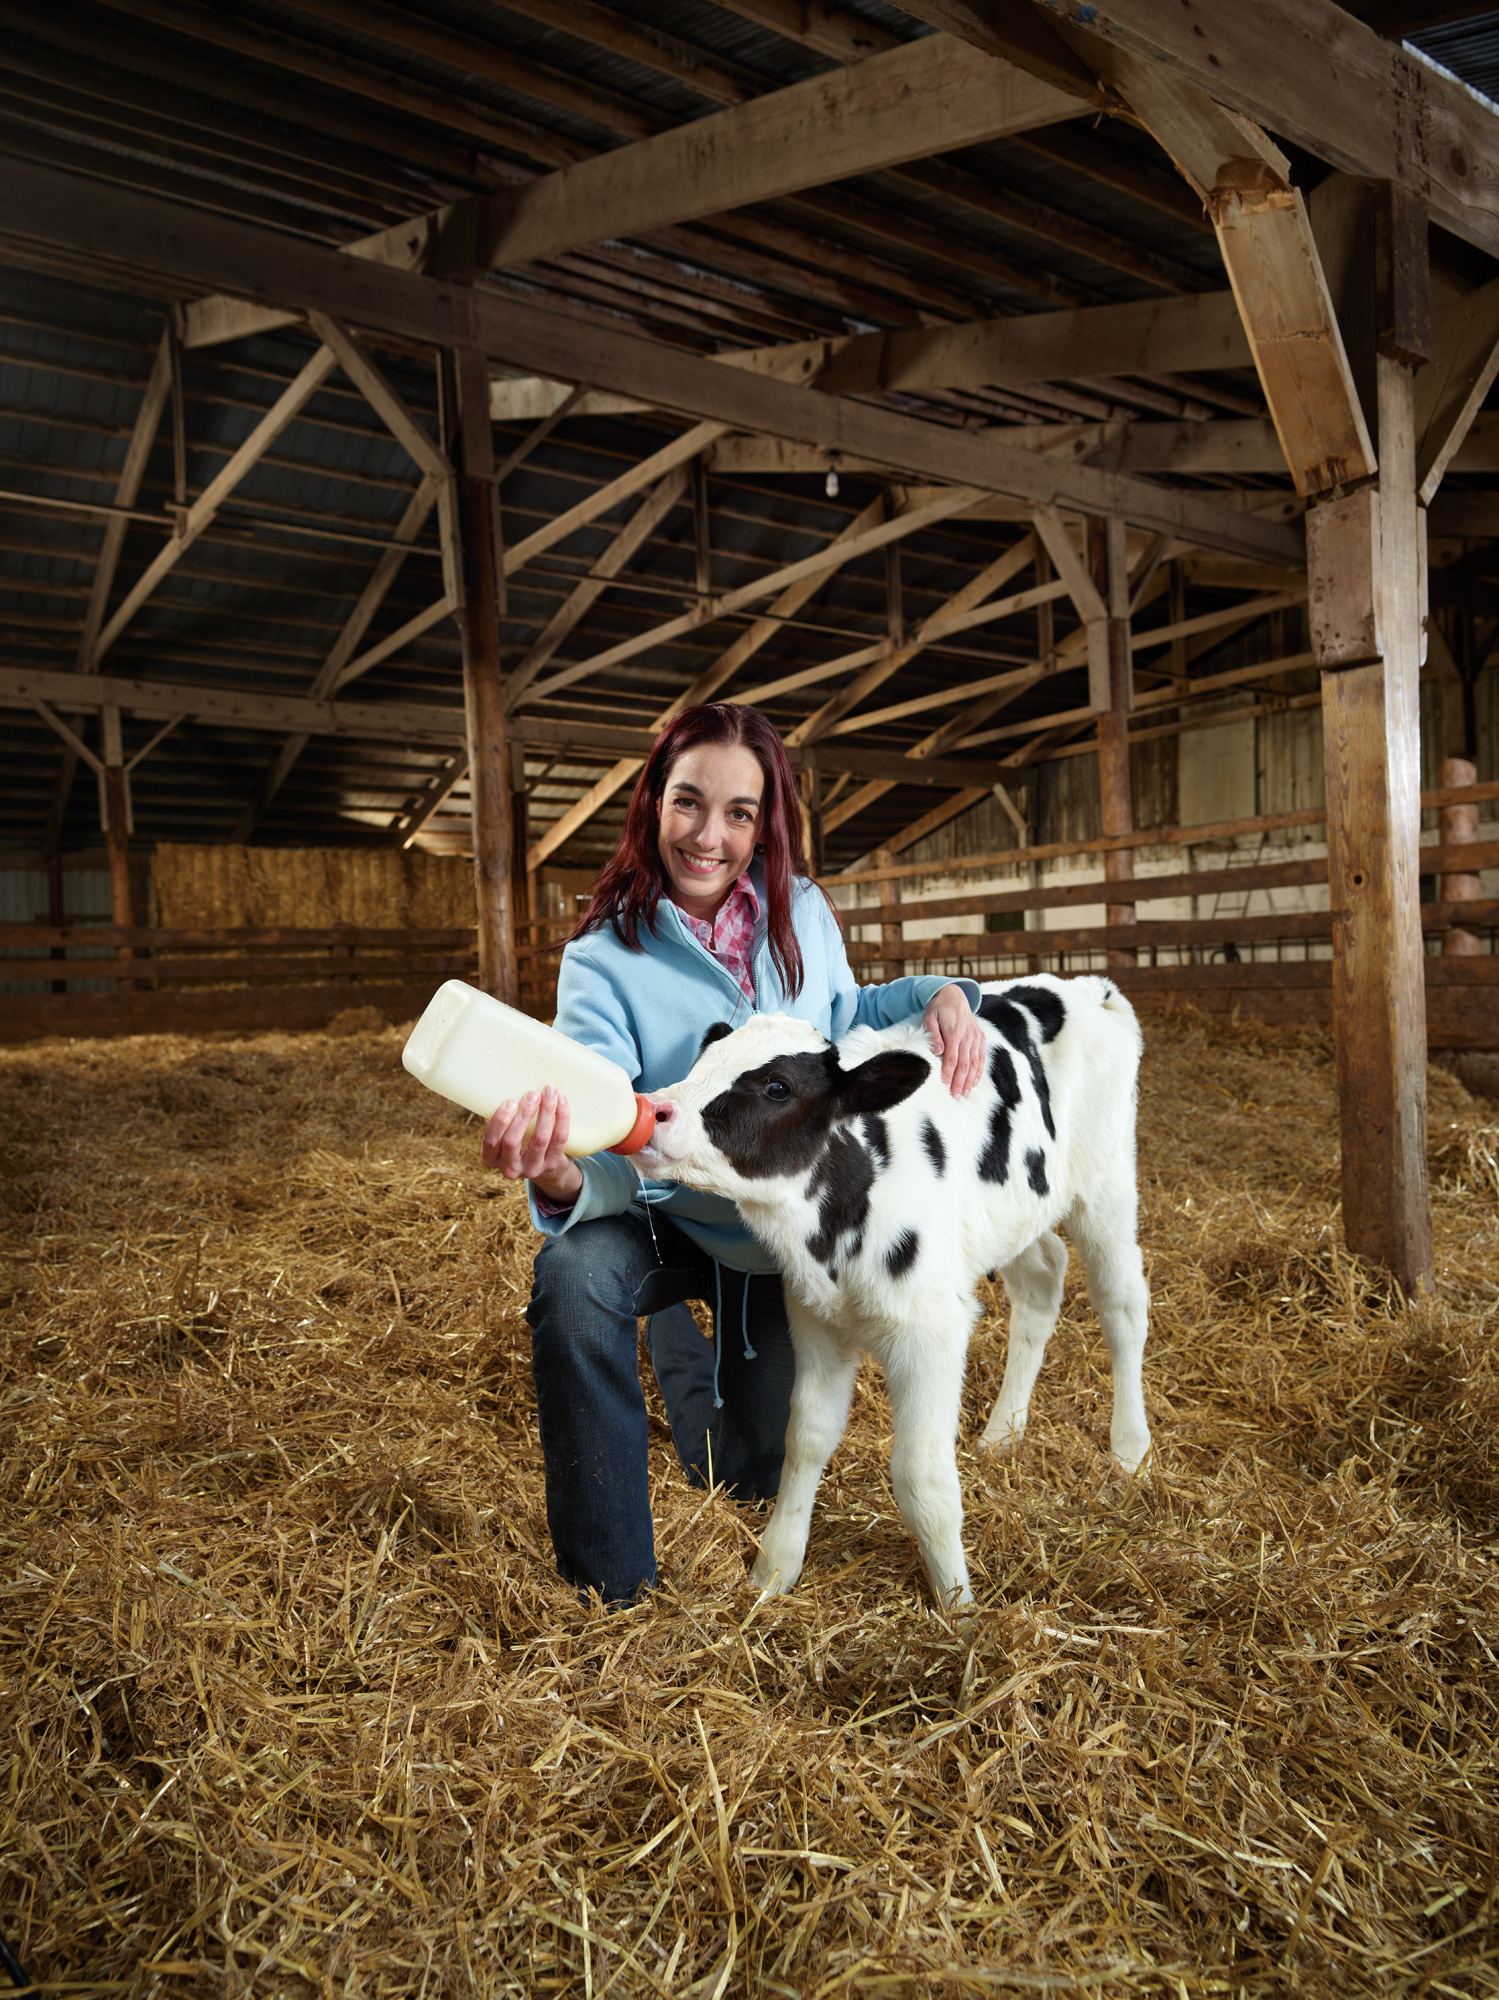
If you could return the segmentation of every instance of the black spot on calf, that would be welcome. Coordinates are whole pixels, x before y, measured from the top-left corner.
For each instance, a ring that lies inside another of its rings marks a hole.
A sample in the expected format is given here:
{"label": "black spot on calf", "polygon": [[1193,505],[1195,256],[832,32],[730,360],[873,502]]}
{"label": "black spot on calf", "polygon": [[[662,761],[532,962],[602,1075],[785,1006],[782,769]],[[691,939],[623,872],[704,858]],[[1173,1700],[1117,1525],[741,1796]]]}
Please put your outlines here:
{"label": "black spot on calf", "polygon": [[1039,1197],[1049,1194],[1049,1188],[1044,1155],[1040,1149],[1028,1149],[1026,1155],[1026,1165],[1028,1184]]}
{"label": "black spot on calf", "polygon": [[1005,1047],[996,1045],[991,1051],[990,1074],[999,1098],[992,1115],[989,1134],[977,1164],[979,1178],[1002,1185],[1008,1180],[1011,1115],[1022,1099],[1013,1062]]}
{"label": "black spot on calf", "polygon": [[906,1230],[885,1254],[885,1262],[889,1276],[893,1279],[898,1279],[910,1269],[917,1256],[919,1248],[919,1239],[914,1231]]}
{"label": "black spot on calf", "polygon": [[808,1199],[818,1201],[818,1225],[815,1233],[806,1240],[809,1253],[834,1274],[839,1238],[861,1233],[869,1211],[869,1193],[874,1181],[874,1169],[868,1153],[847,1132],[835,1131],[830,1137],[805,1190]]}
{"label": "black spot on calf", "polygon": [[946,1150],[941,1137],[933,1122],[929,1118],[924,1121],[921,1137],[923,1145],[938,1176],[944,1175],[946,1161]]}
{"label": "black spot on calf", "polygon": [[[979,1012],[1027,1062],[1047,1133],[1053,1140],[1056,1135],[1050,1104],[1049,1086],[1040,1056],[1032,1040],[1027,1016],[1005,996],[987,994],[981,1002]],[[1024,990],[1048,999],[1045,989],[1029,988]]]}
{"label": "black spot on calf", "polygon": [[881,1170],[889,1165],[890,1153],[887,1128],[884,1119],[876,1113],[863,1116],[861,1123],[865,1143]]}
{"label": "black spot on calf", "polygon": [[1065,1006],[1060,996],[1047,988],[1021,983],[1009,987],[1006,994],[1009,999],[1024,1006],[1036,1020],[1040,1028],[1043,1041],[1048,1044],[1055,1040],[1065,1022]]}

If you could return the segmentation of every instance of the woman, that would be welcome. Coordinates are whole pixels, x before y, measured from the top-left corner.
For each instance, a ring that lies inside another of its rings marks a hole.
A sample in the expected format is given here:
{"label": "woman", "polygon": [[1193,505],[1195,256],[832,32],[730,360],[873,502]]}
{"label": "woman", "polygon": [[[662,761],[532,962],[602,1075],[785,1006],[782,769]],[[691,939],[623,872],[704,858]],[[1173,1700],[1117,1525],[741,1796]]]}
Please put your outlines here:
{"label": "woman", "polygon": [[[529,1315],[551,1534],[561,1576],[610,1603],[629,1602],[657,1580],[647,1476],[647,1416],[638,1374],[638,1317],[648,1316],[649,1349],[682,1464],[699,1484],[711,1474],[741,1500],[773,1497],[779,1481],[795,1363],[778,1272],[727,1199],[641,1178],[630,1159],[605,1154],[569,1161],[567,1101],[551,1087],[499,1107],[484,1131],[483,1162],[528,1182],[533,1222],[548,1240],[537,1257]],[[831,903],[806,877],[798,801],[789,759],[769,719],[752,708],[717,704],[684,709],[661,734],[633,791],[620,844],[562,955],[556,1027],[618,1063],[644,1093],[686,1076],[710,1026],[743,1023],[754,1011],[793,1013],[835,1039],[857,1024],[890,1025],[925,1009],[924,1022],[954,1094],[966,1093],[980,1077],[985,1045],[972,1011],[980,996],[974,982],[909,977],[878,988],[855,985]],[[683,1301],[695,1297],[714,1303],[716,1344],[708,1347]]]}

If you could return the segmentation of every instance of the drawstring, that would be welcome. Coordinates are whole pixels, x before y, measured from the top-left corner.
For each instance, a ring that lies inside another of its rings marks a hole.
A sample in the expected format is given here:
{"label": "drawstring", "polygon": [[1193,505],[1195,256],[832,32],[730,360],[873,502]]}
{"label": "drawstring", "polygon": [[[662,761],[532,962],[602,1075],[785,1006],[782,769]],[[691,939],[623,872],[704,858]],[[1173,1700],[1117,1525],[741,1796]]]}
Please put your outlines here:
{"label": "drawstring", "polygon": [[724,1405],[720,1390],[719,1379],[722,1351],[722,1268],[716,1257],[714,1261],[716,1285],[715,1334],[714,1400],[715,1409],[722,1409]]}
{"label": "drawstring", "polygon": [[[715,1306],[715,1322],[714,1407],[721,1410],[724,1406],[720,1390],[720,1375],[723,1329],[722,1286],[722,1266],[714,1257],[716,1291]],[[748,1311],[751,1274],[744,1273],[741,1321],[741,1331],[744,1360],[751,1361],[757,1359],[757,1351],[751,1344],[748,1329]]]}

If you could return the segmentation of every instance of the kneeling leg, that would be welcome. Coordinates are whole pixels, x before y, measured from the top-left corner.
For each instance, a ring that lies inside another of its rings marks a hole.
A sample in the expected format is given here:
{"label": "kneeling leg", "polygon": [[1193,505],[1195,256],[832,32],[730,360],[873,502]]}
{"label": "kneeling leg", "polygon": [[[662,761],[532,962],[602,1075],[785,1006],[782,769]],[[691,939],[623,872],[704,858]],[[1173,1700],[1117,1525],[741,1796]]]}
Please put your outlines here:
{"label": "kneeling leg", "polygon": [[981,1450],[1006,1451],[1025,1431],[1029,1402],[1061,1304],[1068,1258],[1065,1244],[1052,1231],[1045,1232],[1001,1272],[1011,1308],[1006,1367],[999,1397],[979,1442]]}

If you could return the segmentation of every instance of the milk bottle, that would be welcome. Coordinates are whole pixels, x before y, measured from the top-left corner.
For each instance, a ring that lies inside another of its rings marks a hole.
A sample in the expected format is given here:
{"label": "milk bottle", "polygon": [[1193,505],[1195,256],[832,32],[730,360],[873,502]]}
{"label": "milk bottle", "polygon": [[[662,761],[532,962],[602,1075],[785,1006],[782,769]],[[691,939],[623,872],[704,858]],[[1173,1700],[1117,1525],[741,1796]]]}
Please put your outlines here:
{"label": "milk bottle", "polygon": [[648,1142],[655,1128],[655,1110],[617,1064],[459,980],[450,980],[438,989],[409,1037],[402,1054],[403,1066],[426,1087],[486,1119],[503,1103],[553,1084],[567,1097],[571,1124],[564,1152],[573,1159],[604,1150],[622,1154],[636,1153]]}

